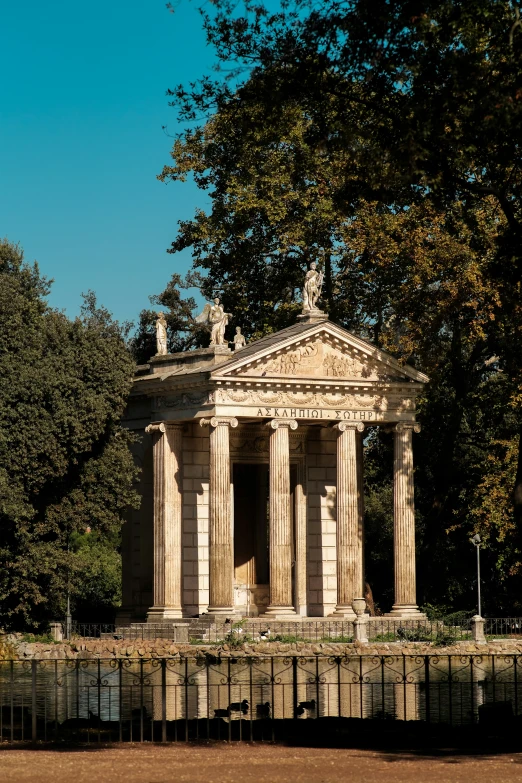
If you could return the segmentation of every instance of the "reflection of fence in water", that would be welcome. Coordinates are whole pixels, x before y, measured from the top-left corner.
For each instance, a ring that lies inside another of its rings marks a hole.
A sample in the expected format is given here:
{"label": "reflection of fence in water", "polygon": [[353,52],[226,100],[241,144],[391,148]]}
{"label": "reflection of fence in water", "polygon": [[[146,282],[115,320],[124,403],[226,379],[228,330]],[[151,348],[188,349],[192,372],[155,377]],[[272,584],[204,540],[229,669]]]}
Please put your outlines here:
{"label": "reflection of fence in water", "polygon": [[211,658],[12,661],[0,661],[0,739],[25,739],[59,732],[60,724],[114,725],[113,737],[139,740],[156,732],[154,725],[163,724],[161,736],[166,737],[166,723],[205,721],[207,726],[217,718],[230,727],[238,721],[244,722],[319,719],[327,717],[412,720],[459,725],[478,721],[480,705],[497,702],[510,703],[516,716],[519,712],[521,656],[512,655],[412,656],[313,656]]}

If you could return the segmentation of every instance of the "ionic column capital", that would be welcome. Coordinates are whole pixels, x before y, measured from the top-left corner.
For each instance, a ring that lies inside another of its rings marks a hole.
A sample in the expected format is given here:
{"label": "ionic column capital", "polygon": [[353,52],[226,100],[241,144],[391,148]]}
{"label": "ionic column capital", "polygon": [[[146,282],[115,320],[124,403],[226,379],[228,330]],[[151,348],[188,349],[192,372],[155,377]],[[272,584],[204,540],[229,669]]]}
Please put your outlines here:
{"label": "ionic column capital", "polygon": [[275,430],[286,427],[294,431],[298,428],[298,422],[295,420],[283,418],[275,418],[266,423],[266,425],[269,429]]}
{"label": "ionic column capital", "polygon": [[402,432],[410,430],[416,433],[420,433],[421,429],[421,425],[416,422],[405,422],[401,421],[396,424],[395,431],[398,432]]}
{"label": "ionic column capital", "polygon": [[145,434],[164,434],[169,429],[183,429],[183,422],[169,421],[162,422],[158,422],[148,425],[145,429]]}
{"label": "ionic column capital", "polygon": [[348,430],[354,430],[360,432],[364,432],[364,423],[360,422],[350,421],[342,421],[333,425],[333,428],[340,432],[344,432]]}
{"label": "ionic column capital", "polygon": [[238,421],[236,417],[219,416],[215,416],[210,419],[204,418],[200,419],[200,426],[202,427],[209,426],[213,428],[220,426],[228,426],[234,428],[238,427]]}
{"label": "ionic column capital", "polygon": [[166,431],[166,427],[164,422],[159,423],[155,423],[148,425],[145,429],[145,434],[164,434]]}

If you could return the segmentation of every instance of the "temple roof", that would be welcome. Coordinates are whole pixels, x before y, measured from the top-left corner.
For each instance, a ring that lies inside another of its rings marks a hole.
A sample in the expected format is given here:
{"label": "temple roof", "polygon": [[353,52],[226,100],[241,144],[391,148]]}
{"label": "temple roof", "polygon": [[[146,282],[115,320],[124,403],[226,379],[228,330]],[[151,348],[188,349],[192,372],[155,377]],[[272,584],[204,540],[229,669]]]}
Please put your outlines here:
{"label": "temple roof", "polygon": [[[266,336],[248,345],[212,369],[211,378],[235,375],[276,375],[295,376],[320,375],[335,376],[340,378],[357,376],[371,378],[371,371],[379,376],[425,383],[429,380],[427,376],[409,365],[398,362],[395,358],[340,326],[325,319],[301,322]],[[276,360],[281,354],[283,358],[278,364]]]}

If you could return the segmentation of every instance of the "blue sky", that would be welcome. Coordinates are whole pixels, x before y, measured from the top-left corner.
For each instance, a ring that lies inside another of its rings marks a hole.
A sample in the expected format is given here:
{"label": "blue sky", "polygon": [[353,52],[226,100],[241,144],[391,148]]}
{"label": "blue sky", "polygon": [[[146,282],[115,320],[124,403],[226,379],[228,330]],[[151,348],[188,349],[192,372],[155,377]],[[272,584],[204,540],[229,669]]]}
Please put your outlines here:
{"label": "blue sky", "polygon": [[91,288],[119,320],[137,320],[140,309],[149,306],[148,295],[162,291],[174,270],[183,272],[191,265],[190,253],[173,256],[165,252],[176,233],[177,221],[192,216],[195,206],[205,206],[206,198],[192,183],[163,185],[155,177],[169,160],[171,141],[162,130],[163,124],[176,131],[175,110],[169,107],[165,89],[201,76],[213,64],[213,50],[207,49],[195,3],[183,0],[171,15],[162,0],[92,0],[88,3],[26,1],[1,4],[0,87],[0,235],[22,244],[28,261],[37,260],[43,274],[55,280],[49,302],[72,316],[78,313],[82,292]]}

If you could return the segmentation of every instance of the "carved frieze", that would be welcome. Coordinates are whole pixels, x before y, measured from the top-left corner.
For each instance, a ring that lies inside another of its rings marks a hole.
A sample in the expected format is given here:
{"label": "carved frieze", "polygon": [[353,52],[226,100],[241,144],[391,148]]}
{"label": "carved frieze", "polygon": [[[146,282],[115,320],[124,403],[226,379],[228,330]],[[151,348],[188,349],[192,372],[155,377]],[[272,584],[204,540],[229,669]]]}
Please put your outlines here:
{"label": "carved frieze", "polygon": [[388,396],[372,394],[365,395],[357,394],[346,394],[299,392],[232,389],[217,389],[216,394],[216,402],[226,404],[242,404],[251,406],[266,405],[313,407],[329,407],[333,409],[358,408],[380,410],[394,409],[405,410],[414,410],[414,402],[412,398],[393,395]]}
{"label": "carved frieze", "polygon": [[175,396],[165,396],[157,397],[155,401],[155,409],[178,409],[199,407],[204,405],[229,404],[252,406],[280,406],[342,409],[395,410],[402,411],[415,409],[414,398],[397,395],[359,394],[345,394],[310,392],[298,392],[267,390],[233,389],[220,388],[213,391],[206,391],[202,393],[185,393]]}
{"label": "carved frieze", "polygon": [[164,409],[189,408],[207,404],[214,404],[215,400],[215,391],[206,391],[200,394],[194,393],[186,393],[176,396],[161,396],[156,398],[155,405],[156,409]]}

